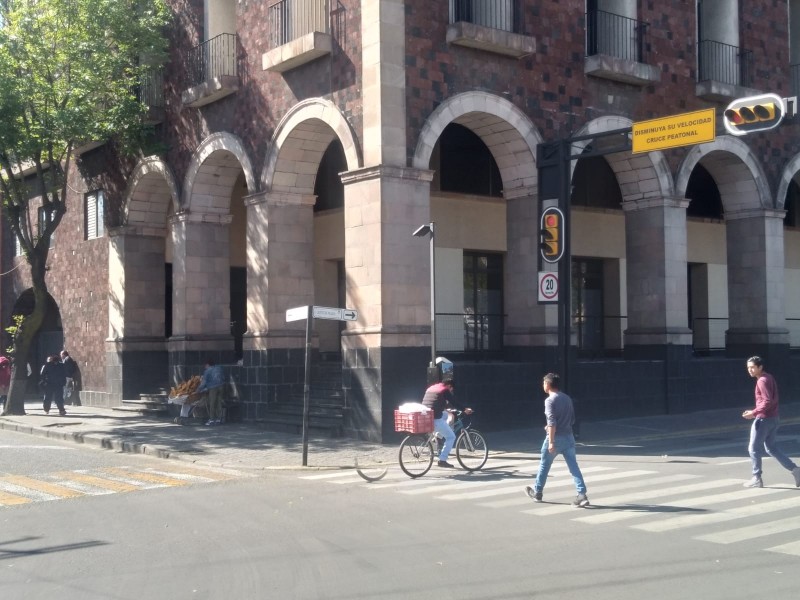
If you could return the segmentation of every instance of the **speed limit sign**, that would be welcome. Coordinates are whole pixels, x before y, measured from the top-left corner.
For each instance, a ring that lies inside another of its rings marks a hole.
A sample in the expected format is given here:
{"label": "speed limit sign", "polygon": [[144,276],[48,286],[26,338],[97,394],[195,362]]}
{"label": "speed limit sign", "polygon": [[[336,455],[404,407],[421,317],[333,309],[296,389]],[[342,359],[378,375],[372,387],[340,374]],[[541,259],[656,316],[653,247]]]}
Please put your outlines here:
{"label": "speed limit sign", "polygon": [[558,302],[558,274],[555,272],[539,272],[538,277],[539,282],[538,291],[538,301],[541,303]]}

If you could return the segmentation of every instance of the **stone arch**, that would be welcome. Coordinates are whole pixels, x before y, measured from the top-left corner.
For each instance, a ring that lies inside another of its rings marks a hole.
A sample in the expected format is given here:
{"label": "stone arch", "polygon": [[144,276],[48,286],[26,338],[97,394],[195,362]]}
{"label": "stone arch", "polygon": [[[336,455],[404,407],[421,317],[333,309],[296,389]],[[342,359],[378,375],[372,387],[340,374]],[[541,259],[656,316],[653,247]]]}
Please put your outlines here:
{"label": "stone arch", "polygon": [[785,201],[789,186],[793,179],[800,186],[800,153],[790,159],[782,171],[775,202],[776,208],[785,208]]}
{"label": "stone arch", "polygon": [[511,102],[501,97],[481,91],[473,91],[460,94],[446,100],[433,111],[423,126],[412,159],[414,168],[428,170],[435,144],[448,124],[456,123],[468,128],[481,138],[489,149],[502,175],[504,196],[508,199],[517,191],[535,195],[538,189],[538,179],[536,165],[536,146],[544,140],[533,122]]}
{"label": "stone arch", "polygon": [[[731,136],[720,136],[713,142],[694,146],[682,161],[676,176],[676,194],[682,197],[685,195],[691,173],[696,165],[701,162],[717,183],[725,212],[729,213],[754,208],[772,208],[773,204],[766,176],[760,164],[750,147],[740,140]],[[757,195],[758,205],[753,204],[753,195]]]}
{"label": "stone arch", "polygon": [[229,212],[230,192],[240,172],[244,172],[247,189],[251,194],[258,191],[257,183],[251,161],[240,139],[235,135],[225,132],[219,132],[210,135],[203,141],[194,153],[184,180],[182,208],[202,212],[226,214]]}
{"label": "stone arch", "polygon": [[178,183],[170,167],[163,160],[156,156],[151,156],[141,160],[135,168],[130,178],[124,197],[124,205],[123,225],[136,225],[153,227],[163,229],[170,203],[177,209],[180,202],[180,193]]}
{"label": "stone arch", "polygon": [[[618,152],[604,156],[615,174],[620,185],[623,202],[640,200],[652,197],[673,197],[675,193],[674,181],[667,161],[662,152],[657,151],[635,156],[629,152]],[[631,127],[633,121],[624,117],[611,115],[598,118],[591,121],[578,131],[575,137],[600,134],[611,131]],[[589,145],[598,143],[602,148],[603,138],[596,141],[590,140],[582,140],[573,144],[574,150],[581,151]],[[577,161],[572,161],[571,167],[573,172]]]}
{"label": "stone arch", "polygon": [[327,100],[320,98],[312,98],[298,103],[285,115],[278,125],[271,141],[261,176],[262,189],[272,191],[285,191],[289,190],[305,194],[313,194],[315,180],[319,164],[325,151],[332,140],[338,137],[343,147],[348,170],[352,171],[362,166],[362,155],[352,128],[337,106]]}

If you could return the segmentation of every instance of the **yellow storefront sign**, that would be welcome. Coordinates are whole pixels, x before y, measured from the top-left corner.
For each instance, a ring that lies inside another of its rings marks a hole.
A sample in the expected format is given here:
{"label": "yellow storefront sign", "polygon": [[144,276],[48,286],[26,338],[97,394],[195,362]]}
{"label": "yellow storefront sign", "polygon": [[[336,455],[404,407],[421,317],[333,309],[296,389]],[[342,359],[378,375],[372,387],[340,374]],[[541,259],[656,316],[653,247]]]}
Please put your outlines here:
{"label": "yellow storefront sign", "polygon": [[632,128],[632,153],[638,153],[647,152],[714,141],[716,133],[715,112],[713,108],[666,117],[633,123]]}

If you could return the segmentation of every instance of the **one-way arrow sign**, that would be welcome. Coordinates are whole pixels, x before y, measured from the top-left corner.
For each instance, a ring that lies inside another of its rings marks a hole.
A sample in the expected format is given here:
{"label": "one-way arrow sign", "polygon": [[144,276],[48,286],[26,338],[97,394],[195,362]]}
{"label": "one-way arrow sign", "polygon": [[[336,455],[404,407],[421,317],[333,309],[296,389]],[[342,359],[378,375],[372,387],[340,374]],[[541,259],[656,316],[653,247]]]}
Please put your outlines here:
{"label": "one-way arrow sign", "polygon": [[[354,309],[344,309],[332,307],[316,306],[312,306],[312,319],[318,319],[348,321],[355,321],[358,317],[358,312]],[[286,310],[286,321],[288,322],[307,319],[308,306],[300,306]]]}

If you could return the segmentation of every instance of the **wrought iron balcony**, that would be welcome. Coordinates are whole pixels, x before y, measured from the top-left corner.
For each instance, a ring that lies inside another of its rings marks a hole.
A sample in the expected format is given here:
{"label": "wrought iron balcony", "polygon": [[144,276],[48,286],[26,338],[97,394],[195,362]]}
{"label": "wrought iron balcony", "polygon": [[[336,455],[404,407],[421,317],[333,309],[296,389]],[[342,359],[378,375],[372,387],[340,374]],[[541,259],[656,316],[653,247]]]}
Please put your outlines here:
{"label": "wrought iron balcony", "polygon": [[464,22],[514,33],[521,33],[521,12],[519,8],[519,0],[450,0],[450,23]]}
{"label": "wrought iron balcony", "polygon": [[149,108],[164,108],[164,76],[162,67],[143,67],[138,86],[136,91],[138,100]]}
{"label": "wrought iron balcony", "polygon": [[645,22],[603,11],[597,10],[586,13],[586,56],[605,55],[629,61],[641,63],[647,62],[645,54],[646,48],[645,40],[648,24]]}
{"label": "wrought iron balcony", "polygon": [[223,33],[197,46],[187,53],[186,60],[186,72],[188,80],[189,89],[183,92],[182,98],[185,105],[195,107],[205,105],[237,91],[239,86],[238,57],[238,39],[235,34]]}
{"label": "wrought iron balcony", "polygon": [[187,55],[187,71],[190,87],[194,87],[212,79],[227,76],[238,77],[237,62],[237,38],[235,34],[223,33],[207,41],[192,49]]}
{"label": "wrought iron balcony", "polygon": [[739,47],[711,40],[705,40],[698,43],[698,81],[714,81],[733,86],[749,87],[752,83],[753,57],[752,53]]}
{"label": "wrought iron balcony", "polygon": [[268,8],[269,36],[269,48],[275,48],[287,44],[309,33],[317,32],[326,34],[330,34],[330,12],[328,0],[282,0]]}

